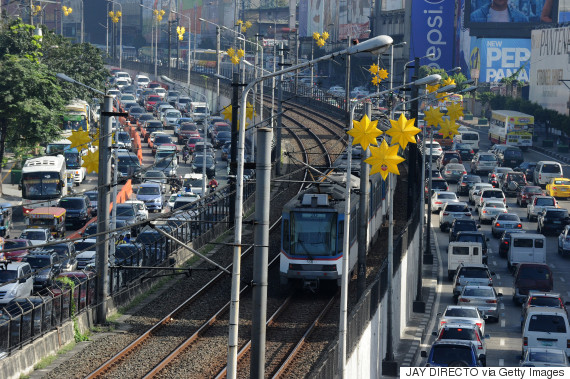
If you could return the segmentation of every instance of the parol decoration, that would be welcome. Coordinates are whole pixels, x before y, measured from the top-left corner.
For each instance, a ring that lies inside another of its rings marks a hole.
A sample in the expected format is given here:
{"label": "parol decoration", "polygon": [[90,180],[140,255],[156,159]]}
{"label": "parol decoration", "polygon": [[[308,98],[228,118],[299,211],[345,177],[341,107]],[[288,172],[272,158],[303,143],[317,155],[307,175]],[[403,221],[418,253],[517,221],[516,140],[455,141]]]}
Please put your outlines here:
{"label": "parol decoration", "polygon": [[246,109],[246,117],[252,120],[255,115],[257,115],[253,106],[251,103],[247,102]]}
{"label": "parol decoration", "polygon": [[369,69],[370,72],[375,75],[376,74],[378,73],[379,67],[378,65],[374,63],[374,64],[371,65]]}
{"label": "parol decoration", "polygon": [[90,151],[89,151],[87,155],[83,157],[83,162],[82,166],[86,168],[87,173],[91,173],[93,172],[98,173],[99,171],[99,150],[94,151],[96,152]]}
{"label": "parol decoration", "polygon": [[426,87],[427,93],[431,93],[436,91],[440,88],[440,84],[436,84],[432,85],[427,85]]}
{"label": "parol decoration", "polygon": [[390,120],[391,125],[392,127],[385,133],[392,137],[391,141],[391,145],[399,144],[404,150],[408,143],[417,143],[415,136],[417,134],[422,130],[414,126],[415,119],[407,120],[402,112],[398,120]]}
{"label": "parol decoration", "polygon": [[404,161],[404,158],[397,155],[399,146],[393,146],[389,147],[386,141],[382,141],[380,147],[370,146],[370,150],[371,156],[364,161],[371,165],[370,176],[378,172],[385,181],[389,173],[393,173],[399,176],[398,164]]}
{"label": "parol decoration", "polygon": [[454,79],[450,77],[449,77],[443,81],[442,85],[445,86],[452,85],[456,85],[456,83]]}
{"label": "parol decoration", "polygon": [[353,128],[346,133],[353,137],[352,145],[360,144],[364,150],[368,149],[369,145],[378,145],[377,138],[383,133],[377,128],[378,120],[371,121],[366,114],[364,117],[359,121],[353,119]]}
{"label": "parol decoration", "polygon": [[223,109],[221,113],[224,118],[225,119],[231,122],[232,118],[232,105],[229,105]]}
{"label": "parol decoration", "polygon": [[425,111],[424,114],[424,120],[426,124],[426,125],[437,126],[442,122],[442,119],[443,115],[439,107],[431,107],[431,108]]}
{"label": "parol decoration", "polygon": [[384,79],[388,78],[389,74],[388,74],[387,70],[383,69],[379,69],[377,75],[380,79]]}
{"label": "parol decoration", "polygon": [[88,132],[86,131],[80,130],[76,130],[78,131],[72,131],[72,132],[71,136],[67,139],[72,142],[71,143],[70,148],[79,147],[88,143],[91,142],[91,139]]}
{"label": "parol decoration", "polygon": [[441,126],[439,133],[442,134],[443,138],[453,138],[454,135],[459,135],[458,129],[458,125],[455,124],[455,120],[446,119],[440,124]]}
{"label": "parol decoration", "polygon": [[459,103],[453,103],[447,106],[447,114],[451,120],[456,120],[464,116],[463,108],[461,104]]}

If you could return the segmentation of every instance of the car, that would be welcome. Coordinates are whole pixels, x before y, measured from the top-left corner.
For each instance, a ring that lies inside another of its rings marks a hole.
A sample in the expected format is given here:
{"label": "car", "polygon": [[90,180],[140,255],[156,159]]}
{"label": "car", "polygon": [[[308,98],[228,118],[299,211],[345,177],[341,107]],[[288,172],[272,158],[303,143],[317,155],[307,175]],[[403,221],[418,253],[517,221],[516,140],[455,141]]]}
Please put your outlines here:
{"label": "car", "polygon": [[437,168],[441,170],[448,164],[451,163],[461,164],[462,160],[460,155],[457,151],[453,151],[449,150],[451,151],[446,151],[438,158],[437,163]]}
{"label": "car", "polygon": [[170,127],[172,127],[176,124],[178,119],[182,117],[182,115],[180,111],[173,108],[170,108],[164,112],[162,118],[163,124],[165,128]]}
{"label": "car", "polygon": [[484,336],[485,332],[485,319],[481,315],[479,311],[476,306],[460,305],[447,305],[443,312],[437,314],[440,318],[438,324],[438,329],[445,325],[449,323],[471,323],[477,325]]}
{"label": "car", "polygon": [[536,167],[536,162],[522,162],[521,164],[514,168],[514,171],[518,171],[524,173],[527,180],[531,182],[533,181],[534,168]]}
{"label": "car", "polygon": [[435,192],[431,198],[431,207],[432,213],[438,213],[443,207],[445,203],[454,202],[459,202],[459,201],[455,193],[451,192],[445,192]]}
{"label": "car", "polygon": [[453,282],[453,296],[455,300],[462,291],[464,286],[468,285],[485,286],[493,286],[492,276],[496,274],[490,271],[487,265],[483,264],[461,263],[458,267]]}
{"label": "car", "polygon": [[499,150],[496,155],[499,166],[504,167],[509,167],[513,168],[518,166],[522,163],[524,159],[522,150],[514,146],[510,146],[505,149]]}
{"label": "car", "polygon": [[147,96],[144,101],[144,107],[147,112],[153,112],[156,103],[162,101],[162,98],[157,94],[154,94]]}
{"label": "car", "polygon": [[172,153],[161,156],[156,156],[154,164],[154,169],[162,171],[167,177],[172,177],[176,176],[177,171],[178,167],[176,155],[175,153]]}
{"label": "car", "polygon": [[432,155],[431,156],[431,160],[438,160],[441,155],[443,154],[443,150],[441,146],[437,141],[432,141],[434,142],[426,142],[425,147],[425,151],[424,149],[426,156]]}
{"label": "car", "polygon": [[[119,266],[129,266],[140,267],[143,265],[144,257],[144,250],[142,246],[134,243],[120,243],[115,246],[115,258],[114,265]],[[116,270],[113,277],[116,281],[116,285],[121,286],[131,281],[142,274],[142,271],[130,269],[125,270]]]}
{"label": "car", "polygon": [[504,175],[509,172],[513,172],[513,169],[508,167],[495,167],[488,175],[488,182],[491,183],[494,188],[499,188],[499,185],[503,176]]}
{"label": "car", "polygon": [[15,298],[20,297],[27,297],[32,295],[34,287],[33,286],[34,280],[32,276],[32,269],[29,263],[25,262],[7,262],[0,271],[0,307],[8,303]]}
{"label": "car", "polygon": [[202,139],[199,133],[198,128],[196,124],[191,122],[185,122],[180,124],[180,128],[179,129],[177,139],[178,137],[178,143],[183,143],[187,140],[191,139],[192,138],[200,138],[201,141]]}
{"label": "car", "polygon": [[30,241],[34,246],[39,245],[45,244],[49,242],[55,240],[51,233],[50,229],[46,228],[31,228],[29,229],[24,229],[21,233],[18,239],[26,239]]}
{"label": "car", "polygon": [[143,75],[137,75],[135,79],[135,83],[137,87],[142,88],[146,88],[150,82],[150,80],[147,76]]}
{"label": "car", "polygon": [[475,199],[475,205],[479,208],[486,202],[491,200],[498,201],[502,201],[506,206],[506,198],[503,192],[499,189],[491,188],[482,190],[480,195]]}
{"label": "car", "polygon": [[499,256],[503,258],[506,258],[508,254],[508,251],[512,242],[510,237],[514,234],[521,233],[526,233],[526,231],[524,230],[514,229],[516,230],[508,230],[504,231],[500,239],[499,244]]}
{"label": "car", "polygon": [[29,248],[33,246],[32,242],[27,239],[4,239],[4,245],[3,249],[7,250],[10,249],[14,249],[21,248],[21,250],[16,250],[7,252],[3,252],[3,256],[4,258],[13,262],[19,262],[28,254]]}
{"label": "car", "polygon": [[135,207],[137,212],[142,220],[147,220],[149,216],[149,213],[143,200],[127,200],[123,203],[127,204],[131,204]]}
{"label": "car", "polygon": [[435,168],[432,169],[428,168],[427,168],[425,172],[425,177],[426,181],[429,180],[430,175],[431,173],[432,179],[442,179],[441,171],[440,171]]}
{"label": "car", "polygon": [[193,172],[198,173],[202,173],[204,165],[206,166],[206,174],[208,178],[213,178],[216,174],[216,163],[214,158],[210,155],[198,155],[195,153],[193,157],[192,164],[192,168]]}
{"label": "car", "polygon": [[451,150],[456,151],[459,153],[463,162],[471,161],[475,153],[471,145],[472,144],[462,143],[458,143],[456,142],[452,145]]}
{"label": "car", "polygon": [[52,251],[58,255],[58,265],[61,272],[70,271],[74,271],[77,265],[75,245],[69,241],[64,241],[64,242],[46,247],[45,250]]}
{"label": "car", "polygon": [[59,207],[66,209],[66,223],[75,227],[80,228],[84,226],[92,217],[91,212],[92,208],[89,197],[84,194],[77,194],[79,195],[67,196],[62,198],[59,202]]}
{"label": "car", "polygon": [[161,122],[157,120],[153,119],[151,120],[145,121],[141,128],[144,128],[144,133],[145,131],[143,138],[146,143],[149,139],[151,134],[154,133],[159,132],[164,133],[164,130]]}
{"label": "car", "polygon": [[471,242],[480,243],[482,247],[482,263],[487,265],[488,261],[488,257],[492,252],[487,243],[489,240],[484,234],[483,232],[477,231],[461,231],[458,232],[454,242]]}
{"label": "car", "polygon": [[477,350],[471,341],[455,340],[442,340],[440,341],[435,341],[431,347],[429,353],[425,351],[421,350],[421,356],[428,359],[427,360],[426,366],[433,367],[446,367],[461,366],[474,367],[483,366],[484,355],[478,355]]}
{"label": "car", "polygon": [[482,152],[477,152],[471,162],[470,167],[471,173],[478,174],[482,172],[489,172],[493,170],[497,166],[497,162],[494,154]]}
{"label": "car", "polygon": [[116,220],[123,220],[127,222],[127,225],[132,225],[144,220],[137,211],[137,208],[133,204],[123,203],[116,205]]}
{"label": "car", "polygon": [[528,185],[521,188],[521,189],[517,194],[517,204],[521,207],[527,207],[528,202],[535,196],[539,195],[540,196],[545,194],[541,187],[532,185]]}
{"label": "car", "polygon": [[491,230],[493,237],[498,238],[505,230],[522,229],[523,225],[518,215],[514,213],[500,213],[493,219],[492,224]]}
{"label": "car", "polygon": [[160,186],[162,193],[166,193],[166,188],[168,181],[168,179],[165,173],[161,170],[148,170],[143,176],[142,180],[143,184],[146,183],[158,183]]}
{"label": "car", "polygon": [[461,177],[467,173],[464,168],[463,164],[455,163],[449,163],[443,167],[442,174],[443,178],[448,182],[458,182]]}
{"label": "car", "polygon": [[162,184],[154,182],[147,182],[142,184],[137,191],[136,200],[143,201],[148,211],[157,212],[162,211],[164,205],[162,196],[165,191],[162,191]]}
{"label": "car", "polygon": [[570,327],[567,313],[561,309],[546,307],[537,307],[528,310],[525,320],[523,321],[522,334],[522,355],[524,356],[529,348],[537,347],[540,348],[556,348],[564,351],[566,356],[570,356],[570,346],[568,342],[570,339]]}
{"label": "car", "polygon": [[469,195],[468,193],[469,203],[471,204],[475,204],[476,198],[478,198],[480,195],[483,189],[489,189],[493,188],[491,184],[487,183],[475,183],[471,189],[469,189]]}
{"label": "car", "polygon": [[559,255],[566,255],[570,254],[570,225],[566,225],[563,230],[558,237],[557,251]]}
{"label": "car", "polygon": [[538,307],[549,307],[554,308],[561,309],[568,313],[566,306],[570,305],[570,302],[565,302],[559,293],[551,292],[530,291],[527,300],[522,304],[521,313],[521,328],[527,313],[531,309]]}
{"label": "car", "polygon": [[438,178],[434,178],[431,182],[431,193],[428,194],[429,184],[429,179],[426,179],[425,188],[425,196],[426,202],[434,193],[444,191],[449,191],[449,187],[447,182],[443,178],[439,179]]}
{"label": "car", "polygon": [[562,177],[563,173],[563,169],[561,163],[554,161],[539,161],[535,167],[533,176],[533,180],[534,184],[543,187],[553,178]]}
{"label": "car", "polygon": [[145,109],[141,107],[131,107],[128,112],[129,116],[128,115],[129,121],[137,121],[139,116],[140,116],[145,113]]}
{"label": "car", "polygon": [[502,178],[499,184],[499,188],[508,196],[510,195],[515,196],[521,191],[521,189],[528,185],[524,173],[518,172],[512,171],[514,172],[507,172]]}
{"label": "car", "polygon": [[467,203],[463,202],[448,202],[442,205],[439,215],[439,226],[441,231],[444,232],[448,231],[449,228],[453,221],[459,219],[463,219],[472,220],[472,215]]}
{"label": "car", "polygon": [[213,141],[216,137],[217,133],[222,132],[220,131],[230,132],[231,134],[231,126],[225,122],[218,122],[214,124],[212,129],[210,133],[210,137]]}
{"label": "car", "polygon": [[154,137],[152,148],[152,155],[155,155],[158,147],[163,144],[171,144],[173,143],[171,138],[169,135],[163,134],[159,133],[161,134],[156,134]]}
{"label": "car", "polygon": [[469,190],[476,184],[481,182],[481,178],[479,176],[475,175],[468,174],[464,174],[459,180],[457,184],[457,189],[456,191],[457,195],[467,195],[469,194]]}
{"label": "car", "polygon": [[145,254],[143,261],[143,265],[151,265],[160,262],[165,257],[169,255],[168,244],[165,237],[156,230],[146,226],[138,235],[135,241],[136,244],[144,246]]}
{"label": "car", "polygon": [[91,271],[78,270],[76,271],[61,273],[54,281],[58,284],[52,287],[51,290],[54,296],[60,296],[65,291],[70,290],[69,285],[72,282],[75,289],[73,292],[74,302],[79,305],[80,309],[95,303],[96,297],[96,279],[95,281],[96,274]]}
{"label": "car", "polygon": [[521,367],[569,367],[568,358],[564,350],[560,349],[537,347],[529,347],[526,351],[520,364]]}
{"label": "car", "polygon": [[554,283],[552,271],[548,265],[544,263],[521,263],[516,266],[514,275],[513,288],[513,302],[516,304],[523,304],[527,299],[530,291],[552,292]]}
{"label": "car", "polygon": [[480,330],[476,325],[469,323],[448,323],[441,327],[438,332],[431,333],[436,337],[436,341],[459,340],[471,342],[476,350],[480,360],[483,366],[486,366],[486,353],[487,351],[485,338],[486,339],[490,338],[490,336],[481,334]]}
{"label": "car", "polygon": [[507,206],[501,201],[496,201],[490,200],[485,202],[479,210],[479,221],[481,224],[486,223],[491,223],[494,218],[499,214],[504,213],[508,213]]}
{"label": "car", "polygon": [[566,225],[570,224],[570,218],[568,214],[568,210],[561,208],[548,208],[541,212],[540,212],[537,218],[537,232],[544,235],[551,234],[560,234],[564,229]]}
{"label": "car", "polygon": [[124,148],[128,150],[131,150],[132,146],[132,140],[133,140],[128,133],[123,131],[120,131],[115,133],[115,141],[117,145],[118,148]]}
{"label": "car", "polygon": [[570,197],[570,179],[564,178],[552,178],[546,185],[546,194],[553,197],[558,198],[566,198]]}
{"label": "car", "polygon": [[538,215],[542,212],[547,208],[558,208],[558,204],[555,198],[551,196],[547,196],[536,195],[532,199],[527,205],[527,218],[529,221],[533,221],[537,219]]}
{"label": "car", "polygon": [[169,90],[168,92],[167,90],[166,98],[167,102],[173,106],[175,106],[176,103],[180,95],[180,91],[173,90]]}
{"label": "car", "polygon": [[487,151],[491,153],[493,153],[496,157],[499,152],[508,148],[510,147],[508,145],[499,143],[500,144],[495,144]]}
{"label": "car", "polygon": [[458,232],[465,232],[470,231],[477,232],[480,226],[474,219],[458,218],[454,219],[449,228],[449,242],[453,242],[456,240]]}
{"label": "car", "polygon": [[218,148],[222,146],[226,143],[231,141],[231,132],[221,131],[217,133],[213,143],[216,148]]}
{"label": "car", "polygon": [[188,111],[189,106],[192,101],[193,100],[189,97],[185,96],[179,96],[174,106],[183,113],[187,113]]}
{"label": "car", "polygon": [[221,157],[222,161],[228,161],[229,157],[231,153],[231,142],[227,142],[222,146],[221,151]]}
{"label": "car", "polygon": [[31,265],[33,273],[33,285],[35,291],[41,290],[52,285],[55,278],[60,273],[59,256],[52,250],[39,250],[35,249],[26,256],[24,260]]}
{"label": "car", "polygon": [[98,191],[87,191],[82,193],[89,198],[91,206],[91,214],[96,217],[97,213],[98,195]]}
{"label": "car", "polygon": [[457,299],[458,304],[468,304],[472,306],[476,306],[483,317],[487,320],[491,319],[498,323],[500,317],[499,308],[500,298],[502,297],[502,293],[497,293],[495,289],[491,286],[469,285],[470,284],[464,286]]}

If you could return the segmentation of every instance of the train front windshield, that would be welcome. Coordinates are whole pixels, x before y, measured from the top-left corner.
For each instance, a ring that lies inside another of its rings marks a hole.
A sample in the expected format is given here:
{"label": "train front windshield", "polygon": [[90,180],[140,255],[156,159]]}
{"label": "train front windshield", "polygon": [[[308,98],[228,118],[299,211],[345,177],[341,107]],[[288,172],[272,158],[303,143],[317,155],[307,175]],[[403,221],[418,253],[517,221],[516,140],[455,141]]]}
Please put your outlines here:
{"label": "train front windshield", "polygon": [[291,255],[298,255],[321,256],[331,256],[336,254],[337,220],[336,213],[298,212],[291,212]]}

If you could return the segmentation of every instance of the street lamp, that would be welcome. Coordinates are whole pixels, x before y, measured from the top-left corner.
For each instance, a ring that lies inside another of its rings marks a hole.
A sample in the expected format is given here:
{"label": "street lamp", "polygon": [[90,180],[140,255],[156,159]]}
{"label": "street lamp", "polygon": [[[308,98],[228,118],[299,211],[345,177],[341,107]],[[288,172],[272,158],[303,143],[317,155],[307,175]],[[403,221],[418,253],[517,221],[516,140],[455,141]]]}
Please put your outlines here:
{"label": "street lamp", "polygon": [[[216,75],[219,76],[220,74],[220,35],[221,34],[220,27],[219,25],[207,20],[203,18],[199,18],[200,21],[214,25],[216,28]],[[216,76],[216,91],[217,97],[219,100],[220,94],[220,78]]]}
{"label": "street lamp", "polygon": [[158,76],[157,71],[158,71],[157,67],[158,63],[158,50],[159,24],[165,12],[164,10],[160,10],[146,6],[141,3],[139,6],[152,11],[154,22],[153,20],[153,25],[155,29],[155,40],[154,53],[155,57],[154,64],[154,75],[155,79]]}
{"label": "street lamp", "polygon": [[[108,0],[108,2],[113,4],[113,9],[115,4],[119,5],[120,10],[116,12],[112,11],[108,12],[108,16],[109,16],[115,25],[118,21],[120,23],[119,28],[119,68],[122,69],[122,55],[123,51],[122,40],[122,4],[116,1],[110,0]],[[113,41],[115,41],[115,36],[113,36]],[[115,56],[112,57],[115,59]]]}
{"label": "street lamp", "polygon": [[[238,339],[239,307],[239,294],[241,278],[240,268],[241,262],[241,246],[243,199],[243,185],[245,142],[246,108],[247,95],[256,84],[280,75],[308,67],[313,64],[340,56],[345,55],[349,56],[357,53],[368,52],[378,54],[389,48],[393,41],[390,36],[382,35],[370,39],[364,42],[310,61],[291,66],[285,69],[262,76],[247,84],[241,95],[239,107],[239,113],[240,126],[238,140],[238,145],[235,210],[234,229],[234,244],[232,284],[230,307],[228,359],[228,378],[232,379],[236,378]],[[265,197],[267,202],[265,206],[269,209],[269,197]],[[264,331],[265,323],[258,327]],[[275,155],[280,156],[281,152],[279,150]],[[262,233],[268,233],[267,227]],[[258,310],[264,312],[267,310]]]}
{"label": "street lamp", "polygon": [[[170,12],[185,18],[188,20],[188,43],[187,64],[187,87],[189,88],[191,84],[191,62],[190,58],[191,46],[191,21],[190,17],[175,11],[171,10],[170,11]],[[169,64],[170,66],[170,61]]]}

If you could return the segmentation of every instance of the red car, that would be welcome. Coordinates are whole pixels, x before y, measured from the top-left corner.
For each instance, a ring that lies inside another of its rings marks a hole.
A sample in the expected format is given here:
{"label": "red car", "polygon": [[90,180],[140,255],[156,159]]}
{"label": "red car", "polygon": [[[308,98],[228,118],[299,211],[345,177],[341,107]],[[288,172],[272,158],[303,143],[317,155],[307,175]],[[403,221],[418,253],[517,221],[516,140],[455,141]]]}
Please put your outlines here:
{"label": "red car", "polygon": [[26,247],[31,247],[32,245],[31,241],[26,239],[6,239],[4,245],[4,249],[23,248],[22,250],[18,250],[4,253],[4,257],[13,261],[20,262],[27,255],[29,251]]}
{"label": "red car", "polygon": [[158,102],[162,101],[161,97],[157,95],[150,95],[145,99],[145,103],[144,101],[146,111],[151,112],[153,111],[154,105]]}
{"label": "red car", "polygon": [[180,124],[180,128],[178,134],[178,142],[181,143],[190,138],[196,137],[200,137],[200,135],[197,127],[196,124],[188,122],[184,122]]}
{"label": "red car", "polygon": [[216,122],[214,125],[210,134],[211,139],[214,140],[218,132],[219,133],[221,131],[226,131],[231,132],[231,126],[228,124],[224,122]]}
{"label": "red car", "polygon": [[540,186],[525,186],[518,192],[517,197],[517,204],[522,207],[526,207],[528,203],[534,196],[541,195],[545,195],[545,193]]}
{"label": "red car", "polygon": [[74,271],[62,273],[55,278],[55,285],[50,289],[54,297],[60,296],[70,290],[69,285],[57,279],[68,278],[74,282],[75,287],[74,294],[74,298],[76,305],[79,298],[79,308],[78,310],[95,303],[95,285],[96,287],[95,273],[90,271]]}
{"label": "red car", "polygon": [[192,137],[188,139],[186,145],[188,149],[190,154],[194,154],[193,153],[195,149],[196,143],[203,143],[204,141],[204,139],[200,137]]}

